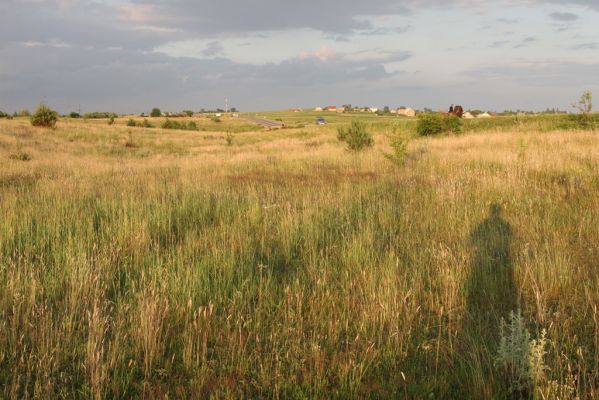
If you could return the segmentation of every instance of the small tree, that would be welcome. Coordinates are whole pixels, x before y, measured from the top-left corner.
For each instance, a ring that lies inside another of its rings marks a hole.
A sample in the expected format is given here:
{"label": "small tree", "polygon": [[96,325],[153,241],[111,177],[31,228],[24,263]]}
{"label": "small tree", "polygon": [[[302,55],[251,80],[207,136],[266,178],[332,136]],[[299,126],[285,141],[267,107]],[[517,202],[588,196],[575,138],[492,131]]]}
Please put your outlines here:
{"label": "small tree", "polygon": [[31,117],[31,122],[33,126],[55,128],[58,118],[58,113],[55,111],[44,105],[40,105],[35,112]]}
{"label": "small tree", "polygon": [[589,90],[588,90],[583,92],[578,102],[573,104],[573,107],[577,109],[583,114],[587,114],[592,112],[593,104],[592,105],[592,100],[593,96],[591,91]]}
{"label": "small tree", "polygon": [[192,117],[194,113],[192,110],[185,110],[182,112],[188,116],[188,117]]}
{"label": "small tree", "polygon": [[374,144],[374,140],[371,134],[366,131],[366,126],[363,122],[357,121],[353,121],[349,127],[345,128],[342,127],[338,128],[338,139],[347,143],[349,149],[353,151],[358,151],[363,149],[367,147],[372,147]]}
{"label": "small tree", "polygon": [[153,108],[150,115],[152,117],[161,117],[162,115],[162,113],[160,109],[158,108]]}

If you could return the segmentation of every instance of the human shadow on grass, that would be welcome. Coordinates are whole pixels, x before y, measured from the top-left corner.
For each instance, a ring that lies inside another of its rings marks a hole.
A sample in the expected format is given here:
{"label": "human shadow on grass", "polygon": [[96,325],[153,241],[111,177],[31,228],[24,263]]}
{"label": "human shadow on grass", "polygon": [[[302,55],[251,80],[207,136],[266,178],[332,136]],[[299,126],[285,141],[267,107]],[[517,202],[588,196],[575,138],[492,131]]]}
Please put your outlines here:
{"label": "human shadow on grass", "polygon": [[494,366],[494,359],[497,353],[500,337],[500,325],[502,319],[508,321],[510,312],[518,309],[517,291],[514,280],[514,267],[511,252],[513,233],[511,225],[504,219],[500,205],[495,203],[490,206],[489,215],[472,230],[468,241],[473,250],[472,263],[465,284],[466,305],[461,327],[457,335],[459,345],[454,351],[452,362],[453,370],[450,387],[458,393],[475,394],[481,398],[490,398],[497,395],[498,386]]}
{"label": "human shadow on grass", "polygon": [[510,249],[513,235],[511,225],[503,218],[501,206],[495,203],[490,206],[489,216],[472,230],[470,242],[474,249],[473,263],[467,280],[466,317],[472,331],[477,333],[487,340],[496,341],[499,324],[502,318],[507,320],[510,312],[516,310],[518,304],[517,295],[514,279],[513,263]]}

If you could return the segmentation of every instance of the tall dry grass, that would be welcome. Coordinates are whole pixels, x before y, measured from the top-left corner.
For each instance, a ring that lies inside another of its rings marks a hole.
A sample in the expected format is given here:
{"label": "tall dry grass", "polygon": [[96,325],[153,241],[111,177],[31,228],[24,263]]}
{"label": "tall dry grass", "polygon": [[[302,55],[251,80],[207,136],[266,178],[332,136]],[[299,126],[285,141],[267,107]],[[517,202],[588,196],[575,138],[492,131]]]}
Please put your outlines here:
{"label": "tall dry grass", "polygon": [[[20,121],[0,122],[0,387],[5,398],[453,398],[503,398],[511,396],[495,363],[500,318],[519,307],[533,337],[547,330],[546,377],[528,394],[553,398],[595,398],[599,383],[598,248],[599,226],[599,140],[594,132],[496,132],[411,140],[403,166],[387,161],[387,127],[375,131],[375,149],[352,155],[336,141],[333,127],[236,134],[232,147],[217,133],[162,132],[158,129],[133,131],[137,147],[127,147],[128,129],[72,122],[52,132],[30,128]],[[9,157],[17,145],[33,159],[20,162]]]}

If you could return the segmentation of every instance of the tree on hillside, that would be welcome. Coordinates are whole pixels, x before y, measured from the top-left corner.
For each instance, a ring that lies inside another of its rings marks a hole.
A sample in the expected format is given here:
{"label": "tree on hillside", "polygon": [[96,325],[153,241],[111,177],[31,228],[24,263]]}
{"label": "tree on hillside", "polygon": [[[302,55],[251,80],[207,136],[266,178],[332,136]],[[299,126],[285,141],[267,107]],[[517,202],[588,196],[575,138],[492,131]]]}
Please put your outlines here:
{"label": "tree on hillside", "polygon": [[162,115],[162,113],[160,109],[158,108],[153,108],[150,115],[152,117],[161,117]]}

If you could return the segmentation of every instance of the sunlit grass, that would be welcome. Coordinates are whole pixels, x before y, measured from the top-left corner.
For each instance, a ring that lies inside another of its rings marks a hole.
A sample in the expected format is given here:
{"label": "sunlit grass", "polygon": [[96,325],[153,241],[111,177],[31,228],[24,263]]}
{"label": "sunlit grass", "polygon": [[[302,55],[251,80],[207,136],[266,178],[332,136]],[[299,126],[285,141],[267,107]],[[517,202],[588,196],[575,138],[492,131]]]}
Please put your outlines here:
{"label": "sunlit grass", "polygon": [[[399,166],[385,159],[392,123],[369,126],[375,140],[375,148],[353,155],[337,139],[335,126],[236,132],[231,146],[226,143],[227,127],[204,133],[125,127],[126,118],[111,125],[81,121],[60,121],[56,130],[35,129],[22,120],[0,121],[0,398],[240,398],[507,398],[505,381],[494,365],[500,317],[519,306],[532,334],[547,330],[546,378],[539,389],[573,387],[580,399],[596,396],[599,380],[599,273],[599,139],[595,133],[503,128],[440,138],[410,139],[405,162]],[[28,162],[9,158],[17,146],[32,157]]]}

